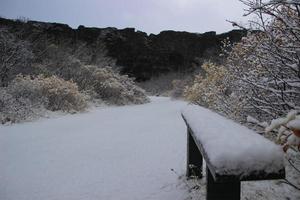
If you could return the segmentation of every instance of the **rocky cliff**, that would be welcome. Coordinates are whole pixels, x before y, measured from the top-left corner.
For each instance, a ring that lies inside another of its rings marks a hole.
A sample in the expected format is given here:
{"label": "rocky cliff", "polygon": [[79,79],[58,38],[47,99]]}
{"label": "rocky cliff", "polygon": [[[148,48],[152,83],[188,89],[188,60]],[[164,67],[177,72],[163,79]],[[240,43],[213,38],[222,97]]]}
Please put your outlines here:
{"label": "rocky cliff", "polygon": [[[40,22],[34,21],[22,21],[0,18],[0,27],[5,27],[15,32],[21,33],[22,37],[35,43],[36,46],[46,46],[50,43],[74,53],[81,61],[87,64],[101,64],[101,59],[103,55],[112,58],[116,61],[116,65],[120,67],[122,73],[134,77],[139,81],[147,80],[154,76],[169,72],[189,72],[200,66],[204,60],[211,60],[216,62],[220,62],[219,55],[223,40],[227,39],[233,42],[238,42],[247,32],[240,30],[235,30],[218,35],[214,32],[202,33],[204,34],[172,31],[163,31],[157,35],[153,34],[148,35],[142,31],[137,31],[133,28],[120,29],[112,28],[88,28],[80,25],[77,29],[73,29],[65,24]],[[84,53],[78,51],[82,47]]]}

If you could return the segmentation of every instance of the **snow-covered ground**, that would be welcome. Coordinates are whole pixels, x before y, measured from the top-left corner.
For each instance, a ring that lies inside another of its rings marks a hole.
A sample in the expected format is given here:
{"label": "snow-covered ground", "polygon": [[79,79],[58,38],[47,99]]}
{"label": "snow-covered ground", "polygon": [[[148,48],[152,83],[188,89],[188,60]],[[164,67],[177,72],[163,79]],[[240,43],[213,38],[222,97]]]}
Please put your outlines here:
{"label": "snow-covered ground", "polygon": [[185,128],[179,112],[185,103],[178,101],[171,101],[167,98],[152,98],[152,103],[134,106],[99,108],[87,113],[61,117],[54,119],[46,119],[35,122],[0,127],[0,200],[7,200],[109,200],[174,199],[184,199],[186,193],[180,189],[178,176],[172,172],[171,168],[175,169],[179,174],[183,174],[185,166]]}
{"label": "snow-covered ground", "polygon": [[[173,101],[168,98],[153,97],[152,102],[144,105],[116,107],[97,108],[87,113],[40,120],[35,122],[19,124],[10,126],[0,126],[0,200],[134,200],[183,200],[198,197],[205,199],[205,180],[201,180],[199,184],[200,190],[188,193],[188,187],[193,187],[194,181],[186,182],[184,178],[186,159],[186,128],[180,114],[181,109],[187,104],[180,101]],[[298,198],[296,192],[289,187],[284,187],[272,181],[254,182],[243,186],[243,199],[291,199]]]}

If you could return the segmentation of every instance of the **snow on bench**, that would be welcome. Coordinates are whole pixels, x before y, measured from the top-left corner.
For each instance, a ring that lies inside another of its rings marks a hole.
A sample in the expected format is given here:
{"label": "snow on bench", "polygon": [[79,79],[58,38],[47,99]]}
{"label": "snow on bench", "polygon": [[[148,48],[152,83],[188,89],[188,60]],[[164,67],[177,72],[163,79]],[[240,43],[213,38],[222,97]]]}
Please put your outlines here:
{"label": "snow on bench", "polygon": [[189,105],[182,112],[182,116],[188,128],[188,141],[187,164],[187,176],[194,174],[199,177],[202,177],[202,156],[205,159],[207,168],[207,199],[240,199],[240,181],[253,180],[259,180],[280,179],[285,177],[285,172],[283,158],[283,152],[280,146],[276,145],[262,136],[239,124],[207,109],[196,105]]}

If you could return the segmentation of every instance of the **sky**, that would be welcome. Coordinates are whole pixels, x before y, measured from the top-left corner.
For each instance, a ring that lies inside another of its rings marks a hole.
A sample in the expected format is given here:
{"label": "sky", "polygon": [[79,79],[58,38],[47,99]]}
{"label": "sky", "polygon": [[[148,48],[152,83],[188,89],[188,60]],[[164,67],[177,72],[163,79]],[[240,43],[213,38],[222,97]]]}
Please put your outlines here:
{"label": "sky", "polygon": [[115,27],[120,28],[133,27],[141,31],[156,34],[163,30],[170,30],[194,32],[200,32],[215,31],[218,33],[226,32],[234,28],[226,20],[246,23],[246,19],[242,16],[244,12],[244,5],[237,0],[0,0],[0,17],[15,19],[21,17],[25,17],[31,20],[64,23],[76,29],[80,24],[89,27]]}

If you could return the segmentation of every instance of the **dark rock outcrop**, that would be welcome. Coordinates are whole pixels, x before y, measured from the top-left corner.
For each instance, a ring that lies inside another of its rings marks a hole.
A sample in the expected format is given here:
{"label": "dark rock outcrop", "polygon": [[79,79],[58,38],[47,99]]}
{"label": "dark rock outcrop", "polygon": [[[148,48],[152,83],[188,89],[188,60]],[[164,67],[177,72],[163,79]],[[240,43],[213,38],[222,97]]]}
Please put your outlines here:
{"label": "dark rock outcrop", "polygon": [[219,56],[223,40],[227,39],[232,42],[237,42],[247,33],[242,30],[235,30],[218,35],[214,32],[202,33],[204,34],[172,31],[163,31],[156,35],[152,34],[148,35],[142,31],[137,31],[133,28],[118,29],[114,28],[88,28],[81,25],[77,29],[73,29],[65,24],[30,21],[24,22],[0,18],[0,27],[7,27],[14,31],[22,32],[24,38],[36,41],[50,42],[56,45],[71,49],[74,53],[77,49],[79,44],[85,44],[89,55],[88,59],[78,58],[87,64],[95,64],[101,50],[101,54],[105,46],[105,54],[110,57],[116,60],[116,64],[121,67],[121,73],[134,77],[139,81],[143,81],[159,75],[163,73],[178,71],[179,72],[189,72],[200,66],[204,60],[209,60],[217,62],[221,61]]}

